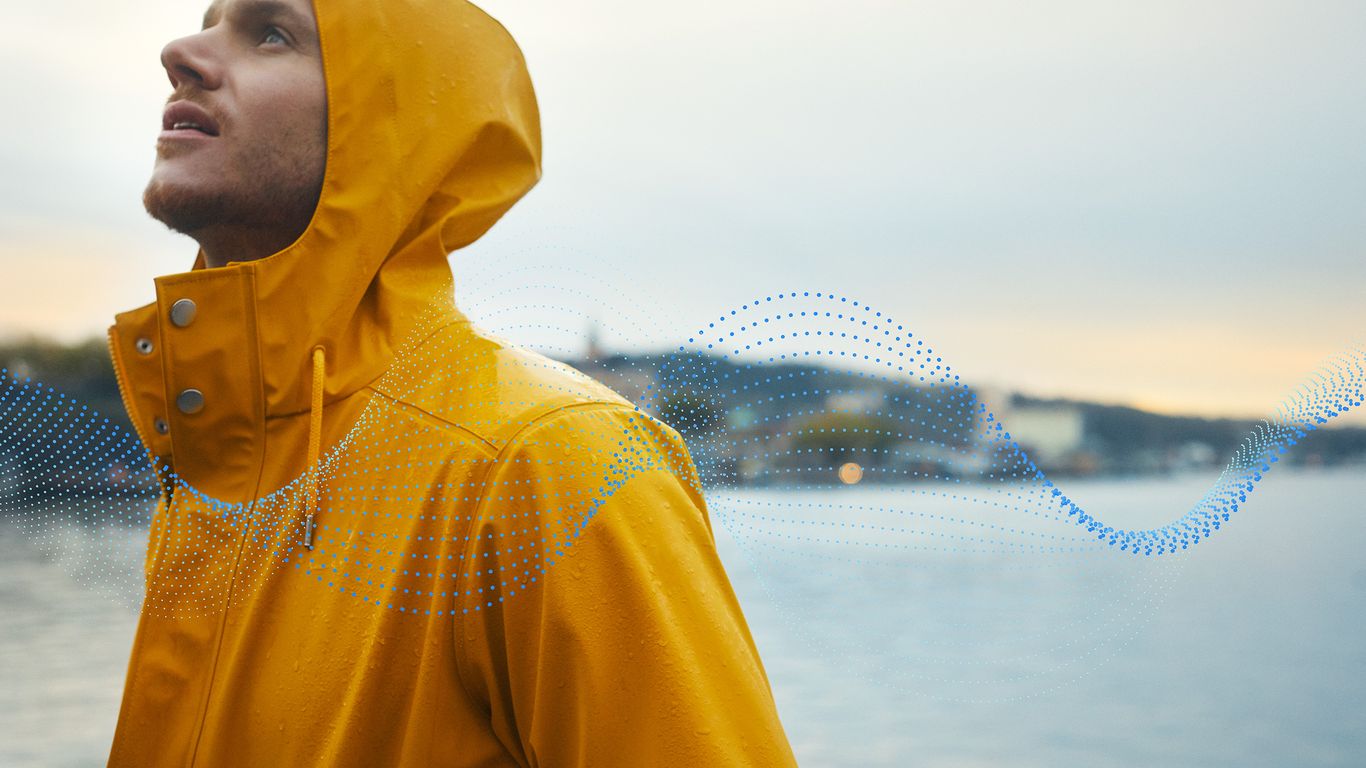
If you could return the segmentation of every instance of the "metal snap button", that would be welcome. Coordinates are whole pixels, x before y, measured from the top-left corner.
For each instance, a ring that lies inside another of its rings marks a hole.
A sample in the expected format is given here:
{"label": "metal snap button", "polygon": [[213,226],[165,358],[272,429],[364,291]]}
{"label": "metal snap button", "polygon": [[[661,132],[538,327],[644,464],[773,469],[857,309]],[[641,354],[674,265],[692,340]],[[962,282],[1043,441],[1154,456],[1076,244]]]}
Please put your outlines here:
{"label": "metal snap button", "polygon": [[143,355],[148,355],[153,351],[154,345],[150,339],[144,337],[136,340],[135,345],[137,352]]}
{"label": "metal snap button", "polygon": [[183,391],[177,397],[177,406],[182,413],[189,414],[193,414],[199,412],[204,407],[204,400],[203,393],[199,390],[191,388]]}
{"label": "metal snap button", "polygon": [[164,435],[169,432],[169,424],[163,419],[159,417],[154,420],[154,427],[157,433]]}
{"label": "metal snap button", "polygon": [[185,327],[191,324],[195,318],[197,311],[197,306],[194,301],[187,299],[181,299],[173,303],[170,312],[170,316],[172,323],[178,327]]}

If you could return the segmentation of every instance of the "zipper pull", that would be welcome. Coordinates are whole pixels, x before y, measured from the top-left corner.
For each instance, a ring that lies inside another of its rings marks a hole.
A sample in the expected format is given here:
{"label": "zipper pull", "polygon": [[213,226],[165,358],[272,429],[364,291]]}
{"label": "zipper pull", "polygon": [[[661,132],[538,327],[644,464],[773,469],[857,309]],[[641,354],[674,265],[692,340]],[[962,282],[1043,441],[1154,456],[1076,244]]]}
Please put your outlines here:
{"label": "zipper pull", "polygon": [[311,551],[313,547],[314,517],[312,513],[306,515],[304,526],[304,535],[303,544],[307,549]]}

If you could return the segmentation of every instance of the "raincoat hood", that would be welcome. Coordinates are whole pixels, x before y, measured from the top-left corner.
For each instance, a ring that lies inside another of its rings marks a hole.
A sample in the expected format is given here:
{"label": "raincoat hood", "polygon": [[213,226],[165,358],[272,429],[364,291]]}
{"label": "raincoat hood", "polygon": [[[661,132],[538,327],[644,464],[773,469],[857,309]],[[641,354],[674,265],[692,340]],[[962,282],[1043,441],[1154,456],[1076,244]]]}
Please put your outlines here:
{"label": "raincoat hood", "polygon": [[[117,316],[111,335],[112,354],[122,359],[131,415],[148,449],[174,467],[177,478],[225,502],[243,502],[256,491],[244,470],[260,462],[264,420],[310,409],[312,349],[324,349],[323,403],[346,397],[383,373],[406,338],[440,324],[430,313],[445,310],[456,320],[448,255],[480,237],[540,179],[541,142],[537,104],[523,56],[504,26],[464,0],[318,0],[315,5],[327,91],[328,131],[325,179],[311,224],[292,245],[266,258],[207,269],[201,250],[190,272],[156,278],[156,302]],[[193,301],[195,318],[185,327],[172,323],[172,306]],[[201,392],[202,409],[185,414],[178,401],[186,390]]]}

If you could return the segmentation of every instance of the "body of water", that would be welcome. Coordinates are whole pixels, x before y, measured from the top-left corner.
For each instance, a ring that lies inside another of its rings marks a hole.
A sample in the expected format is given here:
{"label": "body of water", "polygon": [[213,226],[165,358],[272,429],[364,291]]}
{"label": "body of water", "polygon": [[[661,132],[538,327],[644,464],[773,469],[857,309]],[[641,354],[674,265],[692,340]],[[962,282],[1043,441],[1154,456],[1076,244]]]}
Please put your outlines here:
{"label": "body of water", "polygon": [[[721,553],[759,645],[790,740],[805,766],[1359,766],[1366,759],[1366,469],[1276,471],[1265,479],[1230,523],[1194,550],[1175,557],[1142,558],[1074,544],[1080,531],[1053,524],[999,534],[1017,511],[981,509],[949,496],[866,485],[838,490],[716,492],[709,498]],[[38,547],[11,522],[0,526],[0,766],[103,766],[112,736],[136,615]],[[1134,527],[1166,523],[1194,505],[1215,480],[1211,475],[1169,479],[1064,481],[1061,488],[1088,511],[1112,524]],[[755,535],[755,521],[780,519],[798,509],[818,511],[795,533]],[[908,522],[882,547],[871,512],[880,509]],[[935,525],[950,517],[975,535],[954,535]],[[97,546],[136,531],[86,533]],[[822,526],[841,531],[837,536],[808,535]]]}

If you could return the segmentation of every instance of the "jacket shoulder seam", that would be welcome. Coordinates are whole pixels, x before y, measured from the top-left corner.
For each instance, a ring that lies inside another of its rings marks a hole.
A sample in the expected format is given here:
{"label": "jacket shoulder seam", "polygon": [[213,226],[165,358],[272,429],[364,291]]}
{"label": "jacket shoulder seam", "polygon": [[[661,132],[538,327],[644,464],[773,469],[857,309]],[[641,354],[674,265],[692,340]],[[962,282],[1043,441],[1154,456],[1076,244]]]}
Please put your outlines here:
{"label": "jacket shoulder seam", "polygon": [[394,397],[372,386],[367,385],[364,389],[370,391],[373,397],[380,397],[409,417],[417,420],[434,422],[437,426],[473,439],[487,454],[496,455],[499,450],[495,443],[472,429],[444,418],[405,400]]}

